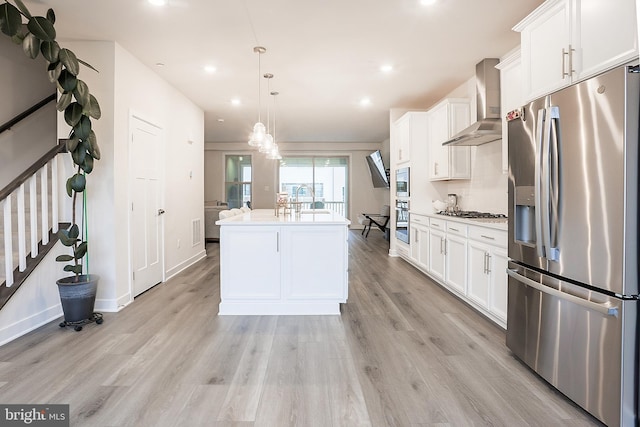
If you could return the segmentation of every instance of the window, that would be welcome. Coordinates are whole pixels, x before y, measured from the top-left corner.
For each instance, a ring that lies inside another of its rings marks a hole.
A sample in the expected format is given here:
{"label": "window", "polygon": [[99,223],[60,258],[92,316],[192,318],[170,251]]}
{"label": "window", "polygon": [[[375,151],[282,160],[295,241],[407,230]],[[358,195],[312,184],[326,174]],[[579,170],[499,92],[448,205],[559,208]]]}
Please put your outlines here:
{"label": "window", "polygon": [[291,200],[295,198],[298,191],[299,201],[303,202],[303,209],[311,208],[314,201],[316,204],[312,207],[332,210],[344,216],[348,211],[347,207],[348,157],[285,157],[280,161],[279,180],[279,191],[288,193]]}
{"label": "window", "polygon": [[243,206],[251,207],[251,182],[252,178],[251,155],[225,155],[225,199],[228,204],[229,208],[239,208]]}

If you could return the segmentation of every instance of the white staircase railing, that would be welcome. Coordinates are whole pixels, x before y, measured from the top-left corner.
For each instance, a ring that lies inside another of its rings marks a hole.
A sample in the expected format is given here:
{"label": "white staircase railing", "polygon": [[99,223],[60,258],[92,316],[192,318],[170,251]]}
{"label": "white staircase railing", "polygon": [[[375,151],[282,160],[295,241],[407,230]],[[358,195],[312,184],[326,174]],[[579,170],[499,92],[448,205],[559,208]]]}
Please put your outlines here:
{"label": "white staircase railing", "polygon": [[[24,272],[27,268],[27,257],[36,258],[39,252],[39,244],[45,245],[49,244],[49,236],[50,230],[55,234],[58,230],[58,199],[59,195],[58,166],[61,147],[59,146],[52,150],[35,164],[35,169],[22,175],[6,188],[0,196],[0,209],[2,225],[0,229],[0,263],[3,267],[0,271],[0,284],[4,283],[8,288],[15,283],[15,274]],[[26,248],[30,248],[29,254]]]}

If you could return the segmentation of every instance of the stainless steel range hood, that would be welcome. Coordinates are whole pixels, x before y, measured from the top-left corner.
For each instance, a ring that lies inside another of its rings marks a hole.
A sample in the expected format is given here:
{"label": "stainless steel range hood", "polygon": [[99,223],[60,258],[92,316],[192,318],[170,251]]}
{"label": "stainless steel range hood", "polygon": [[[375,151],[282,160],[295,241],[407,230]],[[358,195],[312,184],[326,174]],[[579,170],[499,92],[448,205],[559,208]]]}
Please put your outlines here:
{"label": "stainless steel range hood", "polygon": [[486,58],[476,65],[477,118],[476,122],[452,137],[451,139],[443,143],[443,146],[473,146],[480,145],[497,140],[502,139],[502,122],[500,116],[500,77],[499,70],[495,68],[499,61],[498,59],[490,58]]}

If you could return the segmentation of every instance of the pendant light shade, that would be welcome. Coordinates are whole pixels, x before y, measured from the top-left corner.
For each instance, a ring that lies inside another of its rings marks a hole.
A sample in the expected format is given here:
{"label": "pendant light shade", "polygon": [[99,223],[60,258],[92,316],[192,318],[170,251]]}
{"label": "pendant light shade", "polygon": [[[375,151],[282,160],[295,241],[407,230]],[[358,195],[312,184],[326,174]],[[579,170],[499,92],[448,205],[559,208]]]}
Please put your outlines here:
{"label": "pendant light shade", "polygon": [[251,146],[256,147],[260,147],[265,139],[267,133],[265,125],[261,121],[261,87],[260,83],[261,73],[261,65],[260,56],[267,51],[265,47],[257,46],[253,48],[254,53],[258,53],[258,120],[254,125],[252,134],[250,136],[248,143]]}

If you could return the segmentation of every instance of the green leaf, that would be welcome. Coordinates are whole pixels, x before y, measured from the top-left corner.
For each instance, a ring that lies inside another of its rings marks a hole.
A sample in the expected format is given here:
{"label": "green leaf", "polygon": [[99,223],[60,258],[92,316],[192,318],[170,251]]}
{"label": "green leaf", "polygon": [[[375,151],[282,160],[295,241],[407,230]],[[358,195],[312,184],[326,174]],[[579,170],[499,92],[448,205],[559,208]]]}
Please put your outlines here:
{"label": "green leaf", "polygon": [[29,33],[23,40],[22,44],[23,50],[27,56],[31,58],[31,59],[35,59],[38,55],[40,51],[40,40],[31,33]]}
{"label": "green leaf", "polygon": [[[53,68],[53,69],[48,70],[48,73],[49,81],[53,83],[58,81],[62,71],[62,64],[58,61]],[[65,90],[61,90],[62,93]],[[59,84],[58,82],[59,87],[61,87]],[[50,66],[52,65],[54,64],[50,64]]]}
{"label": "green leaf", "polygon": [[89,144],[89,149],[88,149],[90,156],[96,160],[100,160],[101,154],[99,146],[97,141],[97,137],[94,131],[92,130],[87,140]]}
{"label": "green leaf", "polygon": [[63,269],[63,270],[68,272],[72,272],[76,274],[81,274],[82,272],[82,265],[66,265]]}
{"label": "green leaf", "polygon": [[75,258],[73,256],[69,255],[60,255],[56,257],[56,261],[59,262],[66,262],[71,261]]}
{"label": "green leaf", "polygon": [[55,24],[56,19],[54,10],[50,8],[50,9],[47,10],[46,17],[52,24]]}
{"label": "green leaf", "polygon": [[[60,74],[59,79],[58,77],[58,82],[61,86],[65,92],[71,92],[75,89],[77,82],[77,77],[66,69],[63,69]],[[62,57],[62,50],[60,55]]]}
{"label": "green leaf", "polygon": [[90,95],[90,101],[88,113],[91,117],[97,120],[100,119],[101,115],[101,110],[98,102],[96,98],[92,95]]}
{"label": "green leaf", "polygon": [[82,80],[78,79],[76,87],[73,94],[76,99],[81,106],[86,107],[90,106],[90,94],[89,89],[86,83]]}
{"label": "green leaf", "polygon": [[79,63],[80,63],[89,68],[99,73],[99,71],[90,64],[80,59],[77,59]]}
{"label": "green leaf", "polygon": [[19,11],[16,7],[9,3],[5,3],[0,6],[0,31],[5,34],[11,37],[17,35],[20,29],[22,22],[22,18]]}
{"label": "green leaf", "polygon": [[46,60],[52,64],[49,65],[57,65],[58,60],[59,56],[60,50],[59,44],[55,41],[46,41],[42,43],[40,48],[41,52]]}
{"label": "green leaf", "polygon": [[32,16],[28,9],[21,0],[15,0],[15,2],[17,6],[20,10],[27,18],[31,18]]}
{"label": "green leaf", "polygon": [[79,227],[77,224],[73,224],[69,229],[69,237],[74,238],[72,239],[77,239],[79,235]]}
{"label": "green leaf", "polygon": [[78,240],[69,236],[69,232],[66,230],[62,230],[62,229],[58,231],[58,236],[60,240],[61,243],[65,246],[70,247],[75,245]]}
{"label": "green leaf", "polygon": [[75,134],[79,139],[83,140],[89,137],[91,130],[91,122],[89,117],[83,115],[80,120],[77,124],[73,126],[73,130]]}
{"label": "green leaf", "polygon": [[12,42],[17,45],[22,45],[24,39],[24,35],[20,34],[16,34],[11,37]]}
{"label": "green leaf", "polygon": [[78,146],[79,140],[77,137],[73,137],[66,140],[66,147],[68,152],[72,152],[75,151],[76,147]]}
{"label": "green leaf", "polygon": [[56,36],[56,32],[54,27],[52,23],[47,19],[43,17],[39,16],[32,17],[29,20],[27,26],[30,32],[34,34],[37,38],[43,41],[51,41],[55,40]]}
{"label": "green leaf", "polygon": [[[84,162],[87,155],[87,153],[82,142],[80,143],[76,149],[76,150],[71,153],[73,162],[77,165],[82,165]],[[77,191],[73,186],[73,179],[72,181],[72,188],[76,191]]]}
{"label": "green leaf", "polygon": [[78,173],[71,177],[71,186],[74,191],[79,193],[80,192],[84,191],[86,184],[86,179],[84,175]]}
{"label": "green leaf", "polygon": [[69,105],[71,104],[72,100],[72,94],[70,93],[62,93],[59,98],[56,106],[57,110],[61,112],[66,110]]}
{"label": "green leaf", "polygon": [[86,253],[87,251],[87,242],[83,242],[75,249],[74,254],[75,259],[82,259]]}
{"label": "green leaf", "polygon": [[94,163],[94,159],[90,155],[85,157],[83,164],[80,166],[85,173],[86,174],[88,174],[92,172]]}
{"label": "green leaf", "polygon": [[77,76],[80,71],[78,59],[74,53],[68,49],[62,48],[59,55],[60,60],[67,69],[70,72],[74,75]]}
{"label": "green leaf", "polygon": [[66,191],[68,196],[71,197],[73,192],[71,185],[71,178],[68,178],[66,182]]}
{"label": "green leaf", "polygon": [[80,120],[82,116],[82,112],[83,110],[81,104],[74,102],[68,105],[64,111],[64,117],[67,124],[72,127],[76,125]]}

